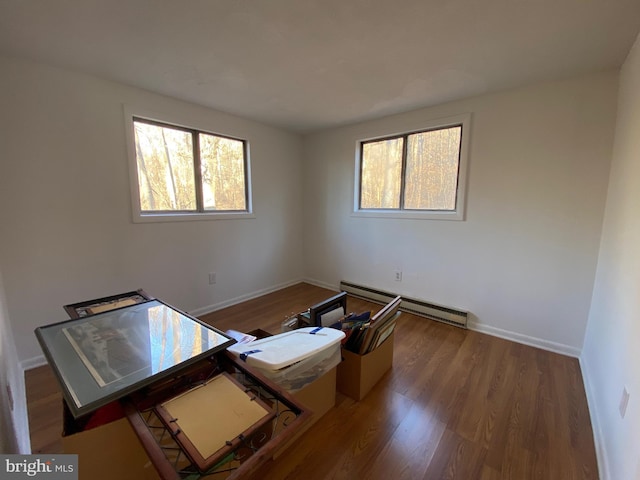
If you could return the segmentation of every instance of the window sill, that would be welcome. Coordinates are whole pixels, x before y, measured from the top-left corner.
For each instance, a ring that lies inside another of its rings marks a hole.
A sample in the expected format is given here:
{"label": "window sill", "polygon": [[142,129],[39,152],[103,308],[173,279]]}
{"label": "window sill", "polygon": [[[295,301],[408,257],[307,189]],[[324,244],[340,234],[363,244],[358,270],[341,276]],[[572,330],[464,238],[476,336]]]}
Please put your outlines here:
{"label": "window sill", "polygon": [[138,214],[134,214],[133,219],[133,223],[165,223],[172,222],[195,221],[230,220],[245,219],[252,219],[256,216],[250,212],[230,212],[228,213],[220,212],[214,213],[182,213]]}
{"label": "window sill", "polygon": [[456,211],[421,211],[399,210],[395,211],[383,210],[356,210],[351,215],[352,217],[361,218],[386,218],[403,219],[426,220],[437,220],[460,221],[464,221],[465,219],[463,213]]}

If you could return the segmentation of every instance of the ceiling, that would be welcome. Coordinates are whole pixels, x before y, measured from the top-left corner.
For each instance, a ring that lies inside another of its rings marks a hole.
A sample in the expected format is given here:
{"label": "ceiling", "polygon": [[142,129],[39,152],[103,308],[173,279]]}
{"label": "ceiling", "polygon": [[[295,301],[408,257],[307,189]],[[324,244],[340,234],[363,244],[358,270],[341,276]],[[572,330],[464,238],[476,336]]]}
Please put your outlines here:
{"label": "ceiling", "polygon": [[0,0],[0,52],[107,78],[297,132],[309,132],[540,81],[555,79],[621,66],[640,29],[640,0],[105,0]]}

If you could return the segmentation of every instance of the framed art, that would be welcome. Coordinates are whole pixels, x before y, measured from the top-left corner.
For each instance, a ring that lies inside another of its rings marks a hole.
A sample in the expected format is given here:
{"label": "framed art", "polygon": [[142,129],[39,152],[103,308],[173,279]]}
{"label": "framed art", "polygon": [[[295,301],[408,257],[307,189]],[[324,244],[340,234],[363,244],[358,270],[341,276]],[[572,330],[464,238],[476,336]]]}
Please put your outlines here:
{"label": "framed art", "polygon": [[63,307],[70,318],[79,318],[133,305],[146,302],[146,301],[154,299],[141,289],[136,290],[115,295],[67,305]]}
{"label": "framed art", "polygon": [[142,302],[71,320],[37,328],[35,332],[45,355],[58,379],[70,411],[76,417],[89,413],[111,401],[122,397],[235,343],[233,339],[211,326],[158,300],[147,300]]}

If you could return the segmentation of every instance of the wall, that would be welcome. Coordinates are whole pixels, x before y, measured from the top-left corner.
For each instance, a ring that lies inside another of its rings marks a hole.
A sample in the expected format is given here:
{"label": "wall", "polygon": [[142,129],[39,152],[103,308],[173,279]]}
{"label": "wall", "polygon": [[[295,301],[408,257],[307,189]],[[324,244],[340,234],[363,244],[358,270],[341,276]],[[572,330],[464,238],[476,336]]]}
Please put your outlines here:
{"label": "wall", "polygon": [[[29,427],[26,406],[24,375],[19,363],[12,330],[7,311],[4,290],[2,273],[0,271],[0,365],[3,365],[0,369],[0,453],[30,453]],[[8,392],[7,385],[11,391],[11,398]]]}
{"label": "wall", "polygon": [[[640,219],[637,208],[640,204],[640,83],[640,36],[621,69],[617,119],[611,172],[592,305],[581,359],[603,480],[628,480],[640,478],[640,378],[640,351],[638,347],[640,336]],[[630,394],[626,415],[622,420],[618,409],[624,386]]]}
{"label": "wall", "polygon": [[[582,346],[593,285],[611,154],[615,108],[617,72],[603,73],[474,98],[305,136],[305,251],[307,277],[319,283],[335,286],[343,279],[470,311],[476,329],[577,356]],[[427,120],[465,113],[472,113],[466,221],[353,218],[355,147],[358,139],[418,129]],[[403,270],[402,282],[394,282],[394,269]]]}
{"label": "wall", "polygon": [[[0,106],[3,113],[0,123],[0,223],[4,232],[0,248],[0,266],[4,272],[7,303],[20,359],[27,368],[39,360],[40,350],[32,330],[38,326],[66,319],[61,305],[140,288],[183,309],[200,312],[299,280],[303,271],[302,257],[300,184],[301,137],[274,128],[123,85],[59,69],[0,56]],[[213,131],[249,139],[251,151],[254,219],[142,224],[132,224],[124,125],[123,104],[186,120]],[[211,270],[217,273],[217,285],[209,286],[207,276]]]}

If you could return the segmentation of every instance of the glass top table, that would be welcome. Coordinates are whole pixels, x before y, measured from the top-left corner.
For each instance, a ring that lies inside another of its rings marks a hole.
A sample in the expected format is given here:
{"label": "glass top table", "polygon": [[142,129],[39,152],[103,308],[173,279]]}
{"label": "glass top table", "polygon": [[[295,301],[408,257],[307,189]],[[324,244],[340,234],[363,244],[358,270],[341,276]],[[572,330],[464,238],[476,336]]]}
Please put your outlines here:
{"label": "glass top table", "polygon": [[232,345],[235,341],[218,330],[156,299],[110,311],[37,328],[35,332],[39,342],[62,387],[65,399],[72,414],[76,417],[89,413],[110,402],[120,398]]}

